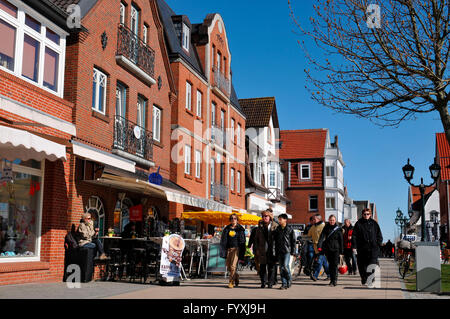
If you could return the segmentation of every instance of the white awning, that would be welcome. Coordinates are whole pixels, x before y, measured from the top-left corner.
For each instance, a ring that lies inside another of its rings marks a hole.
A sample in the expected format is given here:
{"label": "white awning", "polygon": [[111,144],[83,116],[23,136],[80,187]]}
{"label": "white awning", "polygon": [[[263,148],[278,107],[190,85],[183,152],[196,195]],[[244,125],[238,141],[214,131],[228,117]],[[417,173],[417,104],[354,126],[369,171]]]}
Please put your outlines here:
{"label": "white awning", "polygon": [[59,144],[26,131],[5,126],[0,126],[0,156],[10,161],[14,161],[16,159],[20,159],[24,161],[31,159],[39,161],[46,159],[53,161],[60,159],[66,161],[66,149],[65,145]]}
{"label": "white awning", "polygon": [[73,145],[73,152],[74,154],[97,162],[107,164],[112,166],[118,168],[134,173],[135,171],[135,162],[128,160],[116,155],[108,153],[90,146],[75,141],[71,141]]}

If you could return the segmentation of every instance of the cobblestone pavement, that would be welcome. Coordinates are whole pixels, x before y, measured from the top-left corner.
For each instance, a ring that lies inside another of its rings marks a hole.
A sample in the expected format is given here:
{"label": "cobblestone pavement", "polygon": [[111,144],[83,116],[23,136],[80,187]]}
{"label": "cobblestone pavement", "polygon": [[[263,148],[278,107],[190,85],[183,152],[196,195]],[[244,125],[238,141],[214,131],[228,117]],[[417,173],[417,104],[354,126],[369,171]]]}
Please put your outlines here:
{"label": "cobblestone pavement", "polygon": [[[137,299],[267,299],[357,299],[375,299],[432,298],[442,297],[437,295],[406,292],[398,275],[397,267],[392,259],[380,259],[381,273],[381,279],[379,283],[379,288],[371,288],[361,285],[360,276],[343,275],[339,276],[337,287],[330,287],[327,280],[321,280],[314,282],[303,274],[294,278],[291,289],[285,290],[278,290],[279,284],[271,289],[261,289],[256,272],[247,271],[242,273],[239,287],[231,289],[226,287],[226,280],[223,275],[210,276],[206,279],[194,279],[182,282],[180,286],[163,286],[147,284],[120,282],[99,282],[81,283],[81,288],[68,288],[66,283],[61,282],[57,283],[31,284],[4,286],[0,286],[0,299],[19,299],[23,298],[36,299],[99,299],[103,298],[126,299],[130,298]],[[450,296],[441,296],[446,299]]]}

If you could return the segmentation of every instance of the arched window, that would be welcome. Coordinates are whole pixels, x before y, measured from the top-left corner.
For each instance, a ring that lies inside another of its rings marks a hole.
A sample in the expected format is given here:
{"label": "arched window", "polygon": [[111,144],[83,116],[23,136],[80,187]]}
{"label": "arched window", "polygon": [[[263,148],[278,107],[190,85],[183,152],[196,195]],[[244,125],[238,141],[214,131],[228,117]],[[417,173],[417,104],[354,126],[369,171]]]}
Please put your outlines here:
{"label": "arched window", "polygon": [[133,202],[128,198],[124,198],[123,200],[119,200],[116,202],[115,211],[116,211],[120,212],[120,220],[118,226],[115,222],[115,227],[119,226],[119,229],[115,228],[115,232],[118,233],[122,233],[124,229],[124,228],[129,222],[129,208],[133,206]]}
{"label": "arched window", "polygon": [[99,236],[104,236],[105,228],[105,217],[104,206],[100,198],[96,196],[91,196],[88,201],[88,204],[85,209],[87,213],[90,213],[94,223],[94,227],[99,229]]}

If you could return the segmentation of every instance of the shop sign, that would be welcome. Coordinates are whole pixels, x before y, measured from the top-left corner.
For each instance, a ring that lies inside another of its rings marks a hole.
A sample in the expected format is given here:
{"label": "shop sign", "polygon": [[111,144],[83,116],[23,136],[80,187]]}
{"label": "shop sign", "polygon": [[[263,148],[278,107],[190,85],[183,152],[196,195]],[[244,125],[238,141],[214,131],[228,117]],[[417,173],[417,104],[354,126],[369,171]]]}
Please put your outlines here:
{"label": "shop sign", "polygon": [[160,167],[158,167],[158,171],[154,173],[151,173],[148,178],[149,183],[155,184],[157,185],[161,185],[162,183],[162,177],[159,173]]}
{"label": "shop sign", "polygon": [[10,167],[5,166],[2,171],[2,177],[0,179],[0,183],[9,182],[13,181],[13,175],[12,168]]}
{"label": "shop sign", "polygon": [[142,212],[143,208],[142,205],[137,205],[129,208],[129,220],[132,221],[142,221]]}
{"label": "shop sign", "polygon": [[160,274],[164,276],[168,282],[172,280],[181,276],[181,264],[183,251],[185,247],[185,243],[183,238],[180,235],[174,234],[168,236],[164,236],[162,240],[161,251]]}

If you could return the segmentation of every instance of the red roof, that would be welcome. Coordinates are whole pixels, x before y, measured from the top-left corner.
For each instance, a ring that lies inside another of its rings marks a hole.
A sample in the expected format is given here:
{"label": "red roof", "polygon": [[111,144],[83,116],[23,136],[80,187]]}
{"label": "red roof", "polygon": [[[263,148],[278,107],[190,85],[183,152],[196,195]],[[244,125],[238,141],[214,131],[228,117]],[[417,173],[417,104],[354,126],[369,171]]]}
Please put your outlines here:
{"label": "red roof", "polygon": [[[420,200],[421,200],[421,196],[419,187],[411,186],[410,185],[412,197],[412,202],[413,204]],[[425,197],[436,188],[434,186],[430,186],[425,188],[424,197]]]}
{"label": "red roof", "polygon": [[320,158],[324,158],[326,137],[328,130],[326,129],[311,129],[309,130],[284,130],[280,131],[280,140],[282,143],[280,151],[280,158],[285,159]]}
{"label": "red roof", "polygon": [[450,180],[450,147],[446,138],[445,133],[436,133],[436,137],[437,155],[439,158],[439,163],[441,167],[441,180]]}

